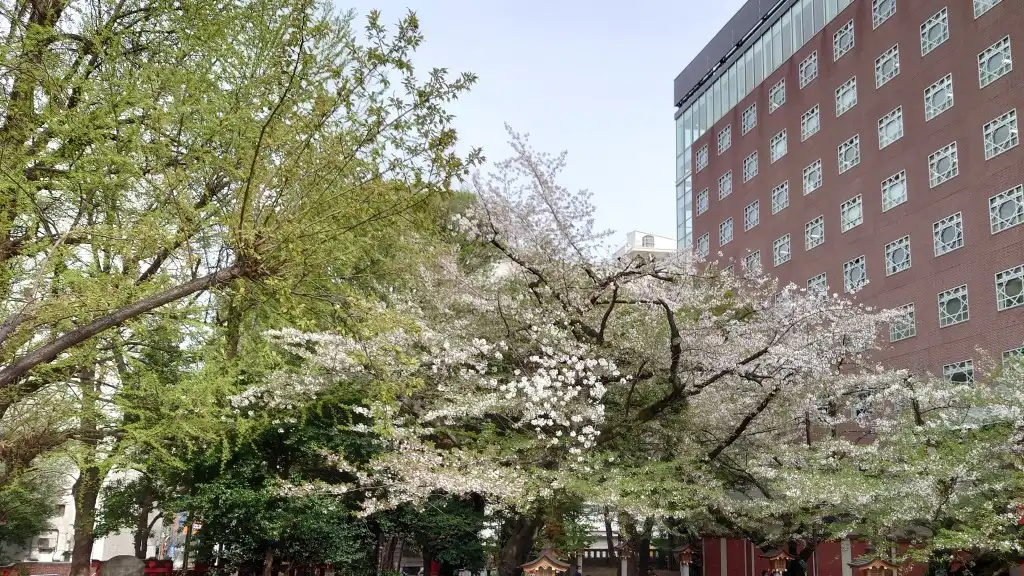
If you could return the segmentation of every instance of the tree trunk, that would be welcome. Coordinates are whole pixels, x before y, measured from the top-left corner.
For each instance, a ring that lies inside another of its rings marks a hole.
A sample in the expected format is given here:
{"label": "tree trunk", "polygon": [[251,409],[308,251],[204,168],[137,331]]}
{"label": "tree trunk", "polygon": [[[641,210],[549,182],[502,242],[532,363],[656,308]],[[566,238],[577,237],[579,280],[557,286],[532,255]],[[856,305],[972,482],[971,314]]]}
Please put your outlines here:
{"label": "tree trunk", "polygon": [[605,506],[603,510],[605,532],[607,544],[607,554],[608,561],[613,563],[612,565],[617,564],[616,546],[611,520],[609,507]]}
{"label": "tree trunk", "polygon": [[72,489],[75,505],[75,525],[71,558],[70,576],[91,576],[91,556],[94,540],[94,535],[96,508],[100,487],[100,471],[97,465],[89,465],[82,470]]}
{"label": "tree trunk", "polygon": [[521,576],[522,571],[521,566],[528,560],[532,550],[536,533],[543,523],[539,516],[528,517],[524,516],[516,516],[514,520],[509,520],[506,529],[507,536],[501,547],[499,554],[499,576]]}
{"label": "tree trunk", "polygon": [[152,531],[152,527],[156,521],[150,522],[149,517],[155,501],[155,495],[152,489],[147,485],[141,494],[138,503],[140,507],[136,520],[133,538],[135,556],[140,559],[145,559],[148,546],[148,541],[151,536]]}
{"label": "tree trunk", "polygon": [[274,553],[272,548],[268,546],[265,552],[264,557],[264,562],[263,567],[262,576],[272,576],[274,559]]}

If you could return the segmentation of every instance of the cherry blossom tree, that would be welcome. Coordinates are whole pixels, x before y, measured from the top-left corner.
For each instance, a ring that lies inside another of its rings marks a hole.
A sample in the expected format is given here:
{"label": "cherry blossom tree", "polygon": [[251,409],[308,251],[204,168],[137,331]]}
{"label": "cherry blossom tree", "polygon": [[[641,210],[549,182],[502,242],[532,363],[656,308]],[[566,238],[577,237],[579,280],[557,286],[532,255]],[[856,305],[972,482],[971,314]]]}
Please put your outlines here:
{"label": "cherry blossom tree", "polygon": [[[988,428],[965,424],[970,405],[986,404],[992,430],[984,443],[968,446],[971,458],[991,458],[1006,448],[1020,429],[1020,393],[1004,400],[989,388],[950,386],[942,380],[884,368],[872,360],[879,332],[900,317],[836,295],[784,285],[734,262],[706,262],[685,253],[664,260],[607,257],[609,233],[594,227],[594,207],[587,192],[573,192],[556,183],[566,159],[533,151],[526,137],[510,131],[513,157],[471,181],[477,203],[455,221],[455,232],[497,263],[484,269],[465,267],[464,249],[439,248],[436,266],[421,269],[422,285],[364,312],[376,318],[373,332],[306,333],[288,330],[272,334],[282,349],[299,361],[300,369],[285,371],[231,399],[239,413],[257,411],[285,422],[307,401],[338,385],[360,390],[365,400],[350,431],[372,436],[380,449],[370,461],[356,461],[339,452],[328,456],[353,479],[346,486],[289,486],[294,492],[364,490],[366,513],[442,493],[483,495],[490,504],[525,510],[562,497],[580,499],[646,519],[668,518],[701,531],[745,535],[761,542],[832,537],[854,533],[895,537],[931,517],[949,519],[979,508],[981,495],[994,489],[989,479],[970,486],[971,471],[951,450],[950,440]],[[1008,522],[1008,509],[986,512],[992,530]],[[946,546],[958,547],[951,528]],[[928,539],[945,537],[934,526]]]}

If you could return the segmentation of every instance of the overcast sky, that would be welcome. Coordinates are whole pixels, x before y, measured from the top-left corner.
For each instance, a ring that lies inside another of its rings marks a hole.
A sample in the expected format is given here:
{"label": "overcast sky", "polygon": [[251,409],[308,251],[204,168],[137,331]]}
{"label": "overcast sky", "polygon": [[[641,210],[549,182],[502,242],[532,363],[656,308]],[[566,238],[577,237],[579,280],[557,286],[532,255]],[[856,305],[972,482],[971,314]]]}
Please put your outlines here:
{"label": "overcast sky", "polygon": [[386,21],[394,22],[409,8],[418,14],[426,40],[415,58],[418,68],[445,67],[453,71],[472,71],[480,77],[476,88],[453,107],[461,138],[469,145],[483,147],[487,160],[500,160],[509,155],[503,126],[506,121],[517,131],[529,133],[536,149],[552,152],[569,151],[568,166],[563,184],[572,189],[587,188],[594,194],[598,225],[623,233],[635,229],[675,237],[673,79],[740,7],[742,0],[635,0],[628,2],[603,0],[351,0],[339,0],[339,8],[353,8],[361,14],[380,8]]}

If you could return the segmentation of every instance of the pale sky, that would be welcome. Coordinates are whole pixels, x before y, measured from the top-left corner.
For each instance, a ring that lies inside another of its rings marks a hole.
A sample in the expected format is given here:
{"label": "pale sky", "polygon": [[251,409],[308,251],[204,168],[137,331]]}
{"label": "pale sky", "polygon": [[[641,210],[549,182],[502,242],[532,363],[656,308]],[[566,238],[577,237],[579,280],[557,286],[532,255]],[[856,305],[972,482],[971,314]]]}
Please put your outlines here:
{"label": "pale sky", "polygon": [[530,135],[534,148],[554,153],[568,151],[568,164],[562,184],[572,189],[587,188],[594,194],[598,226],[618,231],[612,242],[625,241],[624,233],[634,229],[675,237],[673,79],[742,5],[742,0],[635,0],[627,2],[571,0],[337,0],[339,9],[354,9],[361,14],[380,8],[386,22],[394,22],[410,8],[417,13],[426,40],[413,60],[420,70],[443,66],[454,72],[471,71],[480,77],[475,89],[452,107],[460,137],[468,145],[483,147],[487,160],[501,160],[509,155],[504,123]]}

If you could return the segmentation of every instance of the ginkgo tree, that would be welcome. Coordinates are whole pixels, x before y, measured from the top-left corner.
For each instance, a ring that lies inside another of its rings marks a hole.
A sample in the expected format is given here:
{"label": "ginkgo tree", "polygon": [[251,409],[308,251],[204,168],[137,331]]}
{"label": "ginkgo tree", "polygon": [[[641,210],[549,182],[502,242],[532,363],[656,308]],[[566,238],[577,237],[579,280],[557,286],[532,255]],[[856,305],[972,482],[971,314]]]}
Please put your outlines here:
{"label": "ginkgo tree", "polygon": [[[915,441],[934,417],[949,436],[960,433],[941,399],[949,399],[945,381],[878,366],[872,359],[880,330],[901,319],[896,313],[868,308],[847,297],[781,285],[756,270],[700,260],[683,253],[665,260],[606,257],[608,233],[596,230],[589,194],[567,190],[556,182],[566,157],[536,153],[525,138],[512,132],[513,157],[471,181],[477,203],[455,221],[454,231],[496,259],[497,265],[481,270],[462,267],[464,251],[439,249],[435,266],[423,266],[418,290],[396,293],[372,312],[378,319],[374,333],[277,331],[272,336],[302,367],[281,373],[231,399],[237,412],[282,416],[338,385],[360,390],[366,400],[349,432],[373,436],[381,450],[366,462],[338,452],[328,456],[352,478],[347,486],[287,486],[297,494],[320,490],[363,491],[366,514],[438,493],[483,495],[491,504],[526,511],[558,498],[584,500],[641,518],[667,518],[698,531],[749,536],[762,544],[797,538],[812,540],[855,533],[889,536],[916,525],[934,507],[938,483],[908,499],[900,497],[949,472],[946,464],[923,457]],[[503,559],[503,574],[512,575],[528,548]],[[1019,410],[998,411],[1008,428],[1019,428]],[[995,524],[1007,521],[1005,508],[986,515]],[[536,523],[524,522],[521,530],[536,531]],[[882,469],[900,462],[893,475]]]}

